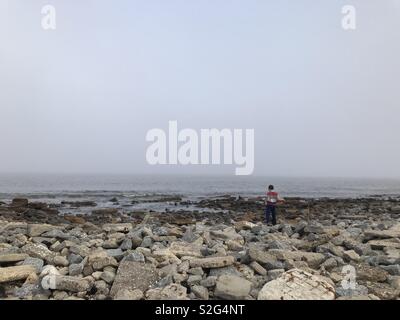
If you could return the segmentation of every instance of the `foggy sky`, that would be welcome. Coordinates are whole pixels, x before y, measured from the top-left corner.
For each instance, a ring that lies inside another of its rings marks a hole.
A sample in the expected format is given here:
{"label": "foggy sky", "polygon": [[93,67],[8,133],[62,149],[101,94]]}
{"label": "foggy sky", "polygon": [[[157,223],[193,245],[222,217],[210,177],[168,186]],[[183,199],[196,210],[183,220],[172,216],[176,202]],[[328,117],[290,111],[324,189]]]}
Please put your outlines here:
{"label": "foggy sky", "polygon": [[[205,173],[233,174],[233,166],[151,166],[146,163],[145,154],[149,143],[145,141],[146,132],[153,128],[167,129],[169,120],[177,120],[180,129],[189,128],[251,128],[255,130],[255,175],[366,177],[400,177],[400,87],[400,0],[319,1],[305,0],[189,0],[110,1],[102,0],[0,0],[0,172],[119,173]],[[341,27],[341,7],[348,3],[357,8],[357,30],[345,32]],[[41,7],[46,4],[53,4],[57,11],[57,31],[44,31],[41,27]]]}

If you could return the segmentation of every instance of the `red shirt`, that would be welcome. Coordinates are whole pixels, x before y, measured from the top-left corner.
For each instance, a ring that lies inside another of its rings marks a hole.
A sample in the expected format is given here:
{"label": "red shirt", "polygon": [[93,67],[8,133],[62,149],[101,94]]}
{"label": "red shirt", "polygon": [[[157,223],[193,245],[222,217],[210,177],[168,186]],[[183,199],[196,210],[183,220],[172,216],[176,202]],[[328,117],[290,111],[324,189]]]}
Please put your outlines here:
{"label": "red shirt", "polygon": [[279,199],[278,193],[273,191],[268,191],[266,195],[267,195],[267,205],[276,205],[278,203]]}

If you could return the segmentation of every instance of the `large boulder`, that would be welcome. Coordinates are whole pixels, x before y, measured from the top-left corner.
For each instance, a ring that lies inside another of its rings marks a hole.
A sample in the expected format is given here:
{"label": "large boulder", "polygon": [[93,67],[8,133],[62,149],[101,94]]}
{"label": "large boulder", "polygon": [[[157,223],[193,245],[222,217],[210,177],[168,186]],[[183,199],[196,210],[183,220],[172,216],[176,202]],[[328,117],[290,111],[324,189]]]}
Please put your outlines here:
{"label": "large boulder", "polygon": [[236,300],[245,299],[249,295],[251,288],[251,282],[241,277],[233,275],[221,275],[218,279],[216,283],[216,287],[214,292],[214,296],[222,299],[231,300]]}
{"label": "large boulder", "polygon": [[284,273],[275,280],[268,282],[261,290],[258,295],[258,300],[335,300],[335,288],[323,278],[309,273],[299,269],[293,269]]}
{"label": "large boulder", "polygon": [[113,285],[111,289],[110,294],[113,298],[121,289],[133,291],[137,289],[141,290],[142,292],[146,292],[149,288],[159,280],[159,277],[156,268],[151,264],[125,260],[120,263]]}

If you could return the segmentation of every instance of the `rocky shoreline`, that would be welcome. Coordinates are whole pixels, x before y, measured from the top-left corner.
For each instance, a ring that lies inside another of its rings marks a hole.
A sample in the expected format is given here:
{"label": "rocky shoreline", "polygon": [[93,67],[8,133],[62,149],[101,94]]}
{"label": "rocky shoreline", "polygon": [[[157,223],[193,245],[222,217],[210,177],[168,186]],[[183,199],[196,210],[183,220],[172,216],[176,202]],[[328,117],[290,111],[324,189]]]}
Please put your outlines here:
{"label": "rocky shoreline", "polygon": [[[396,198],[332,199],[312,199],[290,198],[279,208],[277,226],[269,226],[263,223],[263,199],[227,196],[202,200],[195,204],[186,202],[179,197],[164,199],[183,205],[194,205],[199,209],[158,212],[126,211],[118,207],[98,208],[94,202],[61,202],[58,206],[35,202],[22,198],[0,202],[0,299],[51,299],[58,300],[75,299],[96,300],[219,299],[244,299],[248,300],[289,299],[373,299],[392,300],[400,298],[400,200]],[[91,214],[60,214],[59,206],[90,207]],[[111,199],[117,204],[119,199]]]}

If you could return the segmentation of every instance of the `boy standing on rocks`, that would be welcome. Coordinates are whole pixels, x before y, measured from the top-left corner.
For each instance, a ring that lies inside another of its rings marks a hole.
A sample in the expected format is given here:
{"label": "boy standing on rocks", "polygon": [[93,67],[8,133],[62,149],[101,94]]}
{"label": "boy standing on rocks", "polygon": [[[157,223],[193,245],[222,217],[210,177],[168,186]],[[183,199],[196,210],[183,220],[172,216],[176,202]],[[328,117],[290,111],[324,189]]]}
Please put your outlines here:
{"label": "boy standing on rocks", "polygon": [[276,226],[276,205],[279,203],[285,201],[279,197],[278,193],[274,191],[274,187],[273,185],[269,185],[267,193],[266,202],[265,215],[266,223],[269,224],[271,216],[272,214],[272,224]]}

